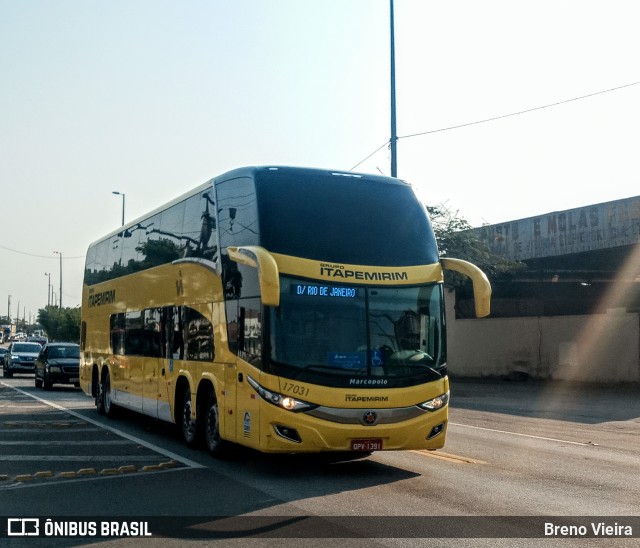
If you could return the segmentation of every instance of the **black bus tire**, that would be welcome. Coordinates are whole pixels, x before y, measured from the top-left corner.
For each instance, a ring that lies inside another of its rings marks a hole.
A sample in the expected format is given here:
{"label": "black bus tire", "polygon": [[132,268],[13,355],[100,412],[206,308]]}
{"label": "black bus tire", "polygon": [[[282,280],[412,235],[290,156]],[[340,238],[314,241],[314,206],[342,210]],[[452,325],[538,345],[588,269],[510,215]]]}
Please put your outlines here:
{"label": "black bus tire", "polygon": [[204,435],[206,447],[210,454],[214,456],[222,456],[226,451],[228,443],[220,437],[220,417],[219,408],[214,390],[212,389],[208,395],[204,412]]}
{"label": "black bus tire", "polygon": [[96,407],[99,414],[109,417],[113,417],[115,413],[115,406],[112,399],[110,380],[110,375],[108,370],[104,370],[102,377],[98,385],[96,400]]}
{"label": "black bus tire", "polygon": [[184,390],[181,399],[180,416],[180,427],[183,439],[187,445],[192,447],[196,445],[198,440],[198,435],[197,418],[193,421],[192,414],[192,402],[191,393],[188,383]]}

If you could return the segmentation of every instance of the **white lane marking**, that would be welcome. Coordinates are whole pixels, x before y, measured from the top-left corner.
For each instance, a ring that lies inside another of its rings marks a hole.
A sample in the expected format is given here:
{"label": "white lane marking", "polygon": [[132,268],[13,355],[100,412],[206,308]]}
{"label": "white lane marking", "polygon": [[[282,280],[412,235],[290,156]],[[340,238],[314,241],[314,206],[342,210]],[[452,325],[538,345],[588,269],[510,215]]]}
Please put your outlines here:
{"label": "white lane marking", "polygon": [[29,393],[16,387],[4,384],[4,386],[7,386],[18,392],[56,409],[63,411],[77,418],[95,425],[103,429],[111,432],[119,436],[141,445],[170,458],[187,466],[193,468],[207,468],[205,466],[151,443],[126,433],[115,428],[101,423],[74,411]]}
{"label": "white lane marking", "polygon": [[87,461],[94,462],[110,461],[139,462],[154,461],[153,455],[100,455],[96,456],[88,455],[27,455],[19,454],[17,455],[0,455],[0,462],[7,461],[51,462],[59,461],[68,462],[83,462]]}
{"label": "white lane marking", "polygon": [[468,425],[450,422],[447,424],[461,427],[494,432],[499,433],[530,438],[542,440],[584,446],[594,446],[594,444],[590,443],[577,442],[545,437],[526,434],[519,433],[488,428]]}
{"label": "white lane marking", "polygon": [[[21,440],[19,441],[0,441],[0,446],[66,446],[77,446],[88,445],[92,446],[105,445],[127,445],[132,442],[125,440],[91,441],[92,440],[80,441],[59,441],[57,440],[43,441]],[[100,429],[92,429],[92,431],[100,431]]]}

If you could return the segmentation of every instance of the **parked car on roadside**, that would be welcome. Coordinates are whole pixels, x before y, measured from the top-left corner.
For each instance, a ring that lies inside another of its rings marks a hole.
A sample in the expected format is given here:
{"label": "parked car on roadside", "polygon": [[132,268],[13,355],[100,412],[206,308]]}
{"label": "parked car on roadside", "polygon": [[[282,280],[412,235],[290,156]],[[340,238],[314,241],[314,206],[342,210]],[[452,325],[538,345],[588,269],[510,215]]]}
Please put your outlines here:
{"label": "parked car on roadside", "polygon": [[26,342],[13,342],[8,347],[4,357],[3,376],[8,378],[12,377],[14,373],[33,373],[36,359],[41,351],[41,347],[38,343]]}
{"label": "parked car on roadside", "polygon": [[35,364],[35,386],[47,390],[51,388],[53,384],[72,384],[79,388],[79,378],[80,348],[78,344],[70,343],[48,343],[41,350]]}

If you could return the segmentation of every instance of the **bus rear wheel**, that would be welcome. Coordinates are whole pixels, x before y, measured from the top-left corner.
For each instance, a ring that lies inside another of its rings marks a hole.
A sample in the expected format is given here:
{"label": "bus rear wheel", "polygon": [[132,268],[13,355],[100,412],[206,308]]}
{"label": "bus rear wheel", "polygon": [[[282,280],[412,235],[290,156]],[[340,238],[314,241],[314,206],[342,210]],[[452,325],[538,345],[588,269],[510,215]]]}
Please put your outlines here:
{"label": "bus rear wheel", "polygon": [[205,409],[204,418],[204,427],[205,441],[207,449],[213,456],[220,456],[225,452],[227,443],[220,437],[220,419],[219,408],[214,390],[211,390],[208,396]]}
{"label": "bus rear wheel", "polygon": [[197,420],[192,419],[192,403],[191,392],[188,384],[183,392],[180,419],[180,425],[183,438],[187,445],[192,446],[196,446],[198,439],[198,433]]}
{"label": "bus rear wheel", "polygon": [[110,375],[108,370],[104,370],[101,380],[98,385],[95,401],[96,407],[99,414],[109,417],[113,417],[115,406],[112,401],[112,396],[110,382]]}

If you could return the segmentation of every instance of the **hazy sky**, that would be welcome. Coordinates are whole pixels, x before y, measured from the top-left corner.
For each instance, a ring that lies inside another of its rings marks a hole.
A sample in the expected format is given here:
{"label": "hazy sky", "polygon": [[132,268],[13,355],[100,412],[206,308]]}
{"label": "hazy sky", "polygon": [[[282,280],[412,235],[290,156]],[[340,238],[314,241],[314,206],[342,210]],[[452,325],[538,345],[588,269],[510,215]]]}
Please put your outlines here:
{"label": "hazy sky", "polygon": [[[0,0],[0,177],[1,183],[0,314],[5,315],[10,294],[12,314],[34,314],[47,303],[47,271],[58,293],[60,251],[63,257],[63,306],[77,306],[81,299],[84,256],[88,244],[120,225],[122,200],[113,191],[126,193],[126,219],[131,220],[224,171],[244,165],[287,164],[349,170],[381,146],[357,171],[389,173],[389,86],[389,1],[381,0]],[[523,111],[639,82],[638,55],[640,46],[638,1],[538,0],[468,1],[395,0],[398,136],[433,132],[398,142],[398,176],[413,183],[425,203],[446,205],[477,226],[639,195],[640,84],[528,113],[444,131],[435,131]]]}

